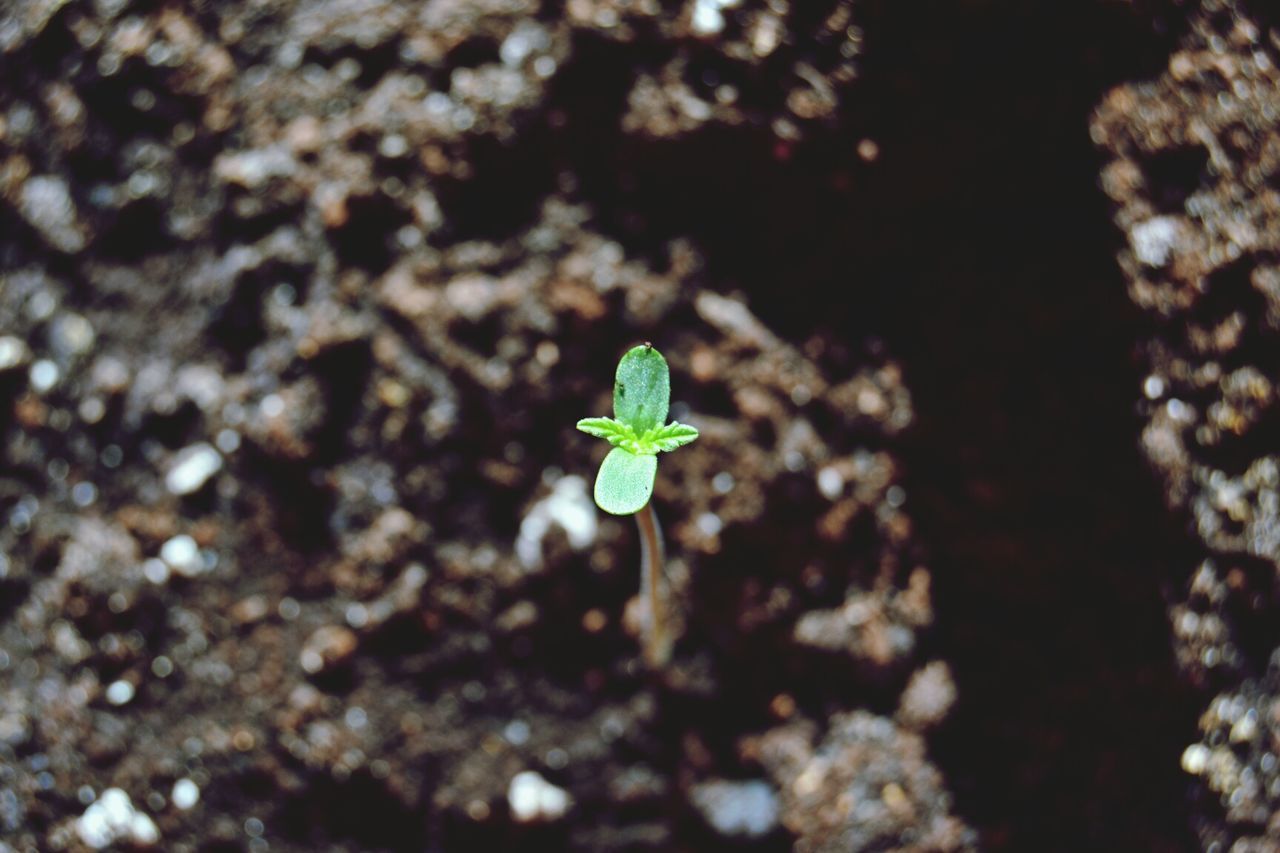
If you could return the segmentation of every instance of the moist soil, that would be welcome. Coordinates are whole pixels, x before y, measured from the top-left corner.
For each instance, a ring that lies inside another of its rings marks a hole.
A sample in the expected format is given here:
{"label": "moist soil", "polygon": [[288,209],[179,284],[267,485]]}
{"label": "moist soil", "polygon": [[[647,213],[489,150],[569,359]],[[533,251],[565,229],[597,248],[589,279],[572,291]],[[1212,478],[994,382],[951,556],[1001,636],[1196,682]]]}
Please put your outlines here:
{"label": "moist soil", "polygon": [[[1242,5],[839,2],[835,3],[375,2],[169,4],[45,0],[4,5],[0,25],[0,851],[151,847],[168,850],[1190,850],[1265,830],[1267,803],[1243,817],[1223,811],[1231,790],[1184,772],[1197,726],[1216,690],[1234,690],[1263,709],[1270,634],[1257,632],[1274,603],[1219,611],[1252,638],[1224,680],[1170,628],[1202,554],[1192,499],[1143,442],[1155,417],[1144,400],[1166,316],[1135,292],[1126,195],[1098,176],[1125,151],[1108,134],[1107,94],[1167,75],[1174,50],[1252,19]],[[639,544],[631,522],[597,513],[588,494],[604,446],[573,430],[576,418],[607,414],[615,359],[636,341],[653,341],[672,364],[673,416],[699,426],[700,440],[661,459],[655,495],[682,632],[669,670],[645,670],[636,633]],[[1207,167],[1193,155],[1135,185],[1151,192]],[[1202,116],[1171,81],[1168,109],[1186,124]],[[1273,551],[1247,565],[1269,579]]]}

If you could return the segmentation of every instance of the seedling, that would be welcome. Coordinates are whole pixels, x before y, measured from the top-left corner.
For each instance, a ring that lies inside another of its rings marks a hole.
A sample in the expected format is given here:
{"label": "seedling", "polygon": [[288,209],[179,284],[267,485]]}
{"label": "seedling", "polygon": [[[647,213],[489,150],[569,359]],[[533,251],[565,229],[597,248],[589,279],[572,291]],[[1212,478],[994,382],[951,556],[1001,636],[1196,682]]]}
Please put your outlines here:
{"label": "seedling", "polygon": [[577,429],[608,441],[613,446],[599,468],[593,495],[599,508],[614,515],[635,515],[641,539],[641,597],[648,602],[644,622],[644,654],[647,664],[657,669],[669,663],[674,642],[667,615],[665,596],[664,550],[661,528],[650,500],[655,482],[658,453],[670,451],[696,440],[699,433],[694,427],[676,422],[666,423],[670,393],[669,371],[665,358],[649,343],[631,348],[618,363],[614,388],[614,418],[584,418],[577,423]]}

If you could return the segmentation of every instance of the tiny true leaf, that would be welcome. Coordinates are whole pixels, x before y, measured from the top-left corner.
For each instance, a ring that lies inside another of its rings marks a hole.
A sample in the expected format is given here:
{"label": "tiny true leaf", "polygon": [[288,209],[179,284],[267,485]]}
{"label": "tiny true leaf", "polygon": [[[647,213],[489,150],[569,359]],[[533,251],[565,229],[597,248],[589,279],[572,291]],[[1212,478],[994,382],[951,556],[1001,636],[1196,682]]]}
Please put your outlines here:
{"label": "tiny true leaf", "polygon": [[587,418],[580,420],[577,424],[577,429],[596,437],[605,439],[615,447],[630,438],[634,438],[632,430],[624,424],[612,418]]}
{"label": "tiny true leaf", "polygon": [[668,452],[691,442],[698,438],[699,434],[698,430],[691,426],[677,422],[673,422],[657,430],[650,440],[661,451]]}

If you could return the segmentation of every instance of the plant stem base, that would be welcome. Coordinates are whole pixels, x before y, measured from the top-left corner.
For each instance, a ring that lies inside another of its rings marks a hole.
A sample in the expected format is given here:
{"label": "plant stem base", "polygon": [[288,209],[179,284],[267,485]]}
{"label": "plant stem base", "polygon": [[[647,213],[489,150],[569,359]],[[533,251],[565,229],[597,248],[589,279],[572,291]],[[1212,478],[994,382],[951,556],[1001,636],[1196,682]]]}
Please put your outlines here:
{"label": "plant stem base", "polygon": [[667,601],[669,592],[664,570],[665,556],[661,529],[651,501],[635,514],[641,542],[641,597],[647,604],[644,622],[643,653],[646,664],[653,669],[662,669],[670,662],[674,643],[667,611]]}

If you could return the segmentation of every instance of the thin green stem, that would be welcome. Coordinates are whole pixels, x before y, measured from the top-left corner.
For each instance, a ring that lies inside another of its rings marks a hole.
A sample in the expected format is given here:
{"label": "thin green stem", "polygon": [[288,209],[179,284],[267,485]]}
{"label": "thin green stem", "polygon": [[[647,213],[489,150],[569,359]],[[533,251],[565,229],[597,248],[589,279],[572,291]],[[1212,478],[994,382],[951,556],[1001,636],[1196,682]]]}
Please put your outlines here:
{"label": "thin green stem", "polygon": [[646,663],[652,668],[657,669],[665,667],[671,659],[673,642],[667,617],[666,596],[667,591],[664,568],[665,558],[662,532],[651,501],[635,514],[641,542],[641,595],[647,597],[648,608],[644,625],[643,651]]}

